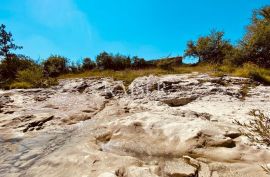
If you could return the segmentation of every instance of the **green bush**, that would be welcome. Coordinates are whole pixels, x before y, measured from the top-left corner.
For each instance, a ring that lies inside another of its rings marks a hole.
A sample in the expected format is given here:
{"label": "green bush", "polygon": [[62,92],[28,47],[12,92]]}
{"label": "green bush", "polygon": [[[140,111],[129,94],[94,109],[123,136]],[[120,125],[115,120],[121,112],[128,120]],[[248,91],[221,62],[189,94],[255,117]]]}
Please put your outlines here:
{"label": "green bush", "polygon": [[127,69],[131,67],[131,61],[130,57],[118,54],[117,55],[109,54],[105,52],[102,52],[102,53],[98,55],[96,60],[98,68],[101,69],[118,70],[122,70]]}
{"label": "green bush", "polygon": [[19,82],[25,82],[29,83],[35,87],[42,87],[42,83],[44,79],[43,74],[43,72],[41,68],[37,67],[32,67],[34,68],[31,68],[24,70],[18,72],[16,80]]}
{"label": "green bush", "polygon": [[132,59],[131,66],[132,68],[137,69],[142,69],[148,67],[148,65],[146,61],[145,60],[145,59],[137,57],[138,56],[134,56]]}
{"label": "green bush", "polygon": [[53,78],[44,77],[42,68],[38,67],[35,67],[20,71],[19,71],[17,75],[16,82],[11,84],[12,87],[10,88],[14,88],[14,83],[15,85],[15,86],[25,85],[26,85],[27,82],[28,84],[26,88],[45,88],[53,85],[57,85],[58,83],[57,79]]}
{"label": "green bush", "polygon": [[91,70],[95,68],[96,66],[95,62],[94,62],[89,58],[84,58],[82,66],[82,68],[84,71],[89,70]]}
{"label": "green bush", "polygon": [[123,70],[131,67],[131,59],[129,57],[122,55],[118,54],[114,56],[112,56],[113,61],[112,59],[113,62],[112,69],[117,70]]}
{"label": "green bush", "polygon": [[43,62],[43,67],[45,76],[50,77],[57,77],[61,74],[64,74],[68,72],[68,60],[64,57],[62,57],[57,55],[53,55]]}
{"label": "green bush", "polygon": [[7,81],[14,80],[16,77],[18,71],[36,66],[38,65],[34,62],[34,61],[27,57],[20,55],[18,56],[14,55],[8,59],[6,58],[1,61],[0,62],[0,77],[1,81]]}

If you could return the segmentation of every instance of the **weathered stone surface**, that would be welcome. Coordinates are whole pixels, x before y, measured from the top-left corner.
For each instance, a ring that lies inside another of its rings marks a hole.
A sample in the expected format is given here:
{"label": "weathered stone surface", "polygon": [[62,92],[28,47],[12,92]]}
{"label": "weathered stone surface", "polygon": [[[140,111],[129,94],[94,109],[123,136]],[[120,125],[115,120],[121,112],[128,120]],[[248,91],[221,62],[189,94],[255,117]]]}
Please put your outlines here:
{"label": "weathered stone surface", "polygon": [[154,170],[156,169],[152,169],[148,167],[138,167],[135,166],[131,167],[127,167],[129,168],[125,169],[124,176],[131,177],[143,177],[141,176],[146,177],[157,177],[159,176],[155,174],[153,170]]}
{"label": "weathered stone surface", "polygon": [[196,98],[197,97],[191,97],[193,96],[189,97],[175,98],[168,98],[160,101],[172,107],[182,106],[186,105],[191,102],[195,100]]}
{"label": "weathered stone surface", "polygon": [[165,162],[164,169],[164,176],[171,177],[185,177],[196,176],[197,174],[197,169],[194,167],[188,164],[182,160],[177,160],[175,161],[171,161]]}
{"label": "weathered stone surface", "polygon": [[245,84],[249,84],[251,80],[234,77],[212,77],[205,74],[192,73],[192,74],[141,77],[136,79],[126,90],[121,81],[115,81],[109,78],[94,78],[61,80],[59,85],[48,89],[40,89],[0,91],[0,176],[7,177],[12,176],[43,177],[71,177],[75,176],[90,177],[138,177],[142,176],[157,177],[177,177],[182,176],[195,177],[252,177],[256,176],[265,177],[268,176],[259,165],[270,164],[270,151],[265,147],[252,145],[239,131],[237,125],[233,124],[234,119],[243,122],[248,121],[252,118],[248,113],[253,109],[259,109],[268,115],[270,108],[270,87],[259,85],[251,88],[246,99],[239,99],[241,87]]}
{"label": "weathered stone surface", "polygon": [[97,177],[118,177],[114,174],[110,173],[106,172],[108,173],[103,173]]}

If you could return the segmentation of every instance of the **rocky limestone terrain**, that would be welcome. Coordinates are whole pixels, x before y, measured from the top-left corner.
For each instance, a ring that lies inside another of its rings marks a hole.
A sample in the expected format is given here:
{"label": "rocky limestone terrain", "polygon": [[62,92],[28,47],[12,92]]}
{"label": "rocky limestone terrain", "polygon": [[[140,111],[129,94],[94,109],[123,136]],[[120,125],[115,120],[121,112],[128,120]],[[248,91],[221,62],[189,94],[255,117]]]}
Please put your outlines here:
{"label": "rocky limestone terrain", "polygon": [[[270,87],[252,83],[249,79],[230,77],[211,77],[205,74],[192,73],[181,75],[151,76],[138,78],[126,88],[121,81],[115,81],[109,78],[96,78],[61,80],[59,85],[48,89],[37,89],[0,91],[0,177],[161,177],[268,177],[267,173],[260,166],[270,164],[270,152],[266,147],[252,143],[239,132],[240,128],[234,121],[246,122],[254,118],[248,114],[252,109],[258,109],[268,115],[270,110]],[[240,92],[243,86],[249,86],[249,91],[247,96]]]}

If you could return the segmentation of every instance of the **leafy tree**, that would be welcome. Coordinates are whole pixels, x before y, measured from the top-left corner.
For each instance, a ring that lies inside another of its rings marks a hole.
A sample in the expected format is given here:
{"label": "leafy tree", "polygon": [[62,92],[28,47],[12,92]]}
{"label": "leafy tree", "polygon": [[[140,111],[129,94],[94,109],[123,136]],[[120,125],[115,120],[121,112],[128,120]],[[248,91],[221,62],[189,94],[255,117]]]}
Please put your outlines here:
{"label": "leafy tree", "polygon": [[131,66],[131,61],[130,57],[124,56],[125,55],[116,54],[118,55],[109,54],[105,52],[102,52],[102,53],[98,55],[96,60],[98,68],[102,69],[106,69],[121,70],[128,68]]}
{"label": "leafy tree", "polygon": [[251,23],[247,28],[247,32],[240,44],[239,48],[240,48],[241,52],[238,56],[237,54],[236,60],[242,63],[248,62],[252,62],[262,67],[270,67],[270,6],[267,6],[253,12],[252,22]]}
{"label": "leafy tree", "polygon": [[43,62],[43,64],[44,74],[48,77],[56,77],[60,75],[68,72],[68,60],[64,57],[56,55],[53,55]]}
{"label": "leafy tree", "polygon": [[95,68],[96,66],[95,62],[94,62],[89,58],[84,58],[82,66],[83,71],[84,70],[91,70]]}
{"label": "leafy tree", "polygon": [[118,70],[122,70],[128,68],[130,68],[131,64],[131,60],[130,57],[127,57],[123,55],[118,54],[112,57],[113,59],[113,68],[111,69]]}
{"label": "leafy tree", "polygon": [[102,53],[98,55],[96,59],[97,65],[100,69],[112,69],[113,67],[113,57],[106,52],[102,52]]}
{"label": "leafy tree", "polygon": [[131,63],[132,68],[138,69],[147,67],[147,62],[142,58],[140,58],[136,56],[135,55],[132,59],[132,65]]}
{"label": "leafy tree", "polygon": [[16,75],[18,71],[24,68],[27,68],[35,64],[34,63],[31,59],[30,59],[21,55],[19,56],[12,54],[11,50],[21,49],[22,47],[14,44],[14,41],[11,33],[6,31],[6,26],[2,24],[1,26],[0,24],[0,59],[2,59],[0,62],[0,85],[7,84],[5,83],[11,82],[11,80],[15,79]]}
{"label": "leafy tree", "polygon": [[189,41],[187,45],[187,48],[185,52],[185,56],[197,57],[199,60],[199,62],[204,62],[216,64],[221,64],[224,60],[226,58],[226,54],[230,52],[233,48],[233,47],[228,40],[224,40],[224,32],[214,31],[212,31],[209,36],[201,37],[195,42],[193,41]]}
{"label": "leafy tree", "polygon": [[2,24],[1,23],[0,30],[0,56],[2,56],[7,59],[12,58],[12,54],[11,51],[13,50],[22,49],[22,47],[20,46],[18,46],[13,43],[14,41],[12,37],[12,33],[11,32],[7,32],[6,30],[6,26]]}

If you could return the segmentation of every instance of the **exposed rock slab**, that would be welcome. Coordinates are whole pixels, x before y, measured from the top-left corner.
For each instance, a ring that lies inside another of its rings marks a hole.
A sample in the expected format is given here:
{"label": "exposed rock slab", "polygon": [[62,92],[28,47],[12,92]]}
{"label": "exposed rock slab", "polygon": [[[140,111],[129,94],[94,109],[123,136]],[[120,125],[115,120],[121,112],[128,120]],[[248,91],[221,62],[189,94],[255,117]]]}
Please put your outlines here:
{"label": "exposed rock slab", "polygon": [[183,177],[252,177],[257,176],[264,177],[268,176],[259,165],[270,164],[270,151],[265,147],[252,145],[239,131],[237,125],[233,124],[234,119],[244,122],[251,119],[248,113],[253,109],[261,109],[266,115],[270,109],[270,89],[266,86],[258,85],[250,89],[247,98],[241,99],[241,87],[252,82],[248,79],[233,77],[211,77],[205,74],[194,74],[142,77],[137,79],[126,89],[121,81],[115,81],[109,78],[94,79],[96,78],[62,80],[58,86],[47,89],[18,90],[0,91],[0,176],[57,177],[71,177],[75,176],[90,177]]}

